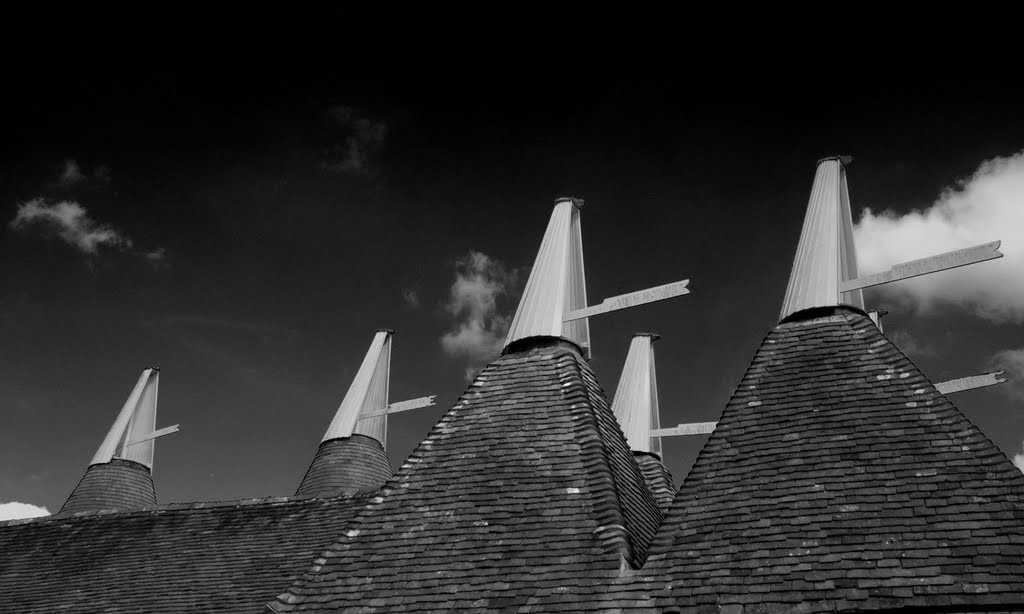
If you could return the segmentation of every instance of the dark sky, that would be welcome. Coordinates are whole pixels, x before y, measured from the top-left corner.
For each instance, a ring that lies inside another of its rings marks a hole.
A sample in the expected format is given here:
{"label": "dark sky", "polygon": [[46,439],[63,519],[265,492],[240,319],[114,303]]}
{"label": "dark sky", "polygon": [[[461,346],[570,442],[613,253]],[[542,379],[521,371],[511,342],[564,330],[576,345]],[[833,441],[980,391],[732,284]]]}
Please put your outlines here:
{"label": "dark sky", "polygon": [[[521,275],[536,253],[555,196],[584,197],[583,234],[590,301],[690,277],[691,296],[591,319],[595,371],[611,396],[633,331],[655,330],[663,425],[716,419],[764,335],[775,325],[818,157],[840,152],[856,156],[848,174],[856,218],[863,204],[902,211],[929,206],[941,191],[988,159],[1024,150],[1024,115],[1010,83],[976,72],[967,88],[956,73],[915,72],[916,64],[889,66],[886,74],[829,63],[754,59],[743,67],[713,66],[691,49],[604,61],[569,43],[544,59],[522,59],[512,49],[493,60],[472,44],[455,53],[432,53],[430,42],[364,37],[347,15],[328,14],[252,24],[223,20],[194,35],[119,38],[118,31],[60,36],[8,60],[0,122],[0,500],[33,503],[56,511],[77,482],[144,366],[162,367],[158,423],[181,424],[181,433],[157,441],[154,474],[161,503],[293,494],[376,329],[394,327],[391,400],[437,393],[438,406],[392,418],[387,448],[397,467],[466,387],[467,360],[444,353],[439,338],[457,323],[445,307],[459,260],[475,249]],[[924,316],[892,310],[886,332],[903,331],[926,346],[911,358],[935,381],[980,372],[995,351],[1024,347],[1020,324],[993,324],[951,307]],[[20,205],[38,199],[78,202],[92,221],[132,241],[85,251],[40,226],[11,228]],[[1011,456],[1020,451],[1024,420],[1010,394],[992,388],[956,396],[959,407]],[[679,483],[706,437],[665,441],[666,460]],[[515,281],[510,295],[499,296],[499,315],[515,308]],[[374,49],[404,43],[403,52],[385,60]],[[9,27],[31,28],[35,16],[15,19]],[[868,292],[868,302],[885,308],[884,294]],[[218,35],[230,23],[233,37]]]}

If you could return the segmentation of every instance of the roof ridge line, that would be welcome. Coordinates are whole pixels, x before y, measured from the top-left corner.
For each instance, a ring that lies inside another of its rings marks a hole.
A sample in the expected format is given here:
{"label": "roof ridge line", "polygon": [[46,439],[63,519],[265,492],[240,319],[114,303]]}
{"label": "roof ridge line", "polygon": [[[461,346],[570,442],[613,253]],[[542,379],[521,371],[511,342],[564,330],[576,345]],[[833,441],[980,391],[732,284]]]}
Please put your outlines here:
{"label": "roof ridge line", "polygon": [[[575,402],[571,407],[573,430],[573,435],[578,437],[577,441],[584,459],[585,473],[587,479],[594,478],[594,492],[614,500],[614,504],[595,509],[595,515],[600,524],[594,532],[605,550],[611,554],[619,554],[631,563],[635,558],[630,534],[626,526],[626,518],[621,512],[621,502],[614,473],[609,465],[606,445],[601,434],[597,417],[587,409],[593,407],[591,395],[585,384],[583,372],[575,356],[569,356],[572,366],[580,381],[580,387],[588,403],[581,407],[576,407]],[[599,452],[592,446],[588,445],[590,438],[584,438],[584,425],[591,426],[599,443]],[[598,486],[604,481],[604,476],[594,474],[595,467],[605,466],[611,486],[611,492]],[[620,530],[610,532],[613,527]]]}
{"label": "roof ridge line", "polygon": [[[581,418],[587,419],[594,429],[600,448],[600,453],[595,446],[588,447],[584,445],[585,439],[581,436],[579,440],[581,455],[589,462],[585,462],[587,478],[596,477],[600,484],[602,476],[592,473],[597,467],[603,465],[606,469],[611,487],[609,492],[603,493],[614,499],[614,504],[604,509],[596,509],[595,514],[601,524],[595,532],[602,544],[611,553],[617,554],[633,568],[641,568],[649,550],[649,542],[642,558],[638,556],[634,544],[635,539],[627,516],[623,511],[623,502],[619,487],[619,481],[611,461],[611,454],[601,430],[601,425],[597,415],[599,398],[595,398],[587,384],[587,377],[580,365],[581,357],[572,354],[572,365],[580,380],[583,392],[588,402],[584,408],[572,407],[574,435],[585,435],[581,431],[584,424]],[[650,496],[653,507],[661,513],[657,503],[650,494],[643,476],[634,462],[633,467],[636,471],[639,482],[645,486],[642,492]],[[611,415],[611,410],[604,398],[607,410]]]}
{"label": "roof ridge line", "polygon": [[[708,443],[717,435],[722,437],[720,429],[716,427],[698,453],[686,474],[679,482],[672,502],[664,512],[664,520],[658,531],[654,535],[648,548],[648,554],[646,562],[667,553],[667,549],[672,546],[674,530],[670,524],[670,518],[676,517],[680,523],[684,515],[680,513],[674,514],[675,509],[680,503],[682,491],[694,469],[698,464],[701,458],[709,448]],[[746,376],[746,370],[735,386],[731,395],[726,401],[719,412],[717,422],[720,424],[725,411],[740,392],[740,386]],[[748,364],[751,364],[774,331],[783,324],[779,323],[768,331],[754,350]],[[702,488],[703,484],[698,487],[698,491]]]}
{"label": "roof ridge line", "polygon": [[0,520],[0,527],[32,523],[32,522],[61,521],[102,516],[127,516],[151,514],[162,512],[201,509],[210,509],[267,504],[303,503],[307,501],[337,499],[352,499],[368,495],[364,494],[340,494],[324,497],[314,495],[296,496],[272,496],[231,500],[180,502],[162,504],[129,510],[108,509],[92,510],[86,510],[70,513],[59,513],[36,517]]}

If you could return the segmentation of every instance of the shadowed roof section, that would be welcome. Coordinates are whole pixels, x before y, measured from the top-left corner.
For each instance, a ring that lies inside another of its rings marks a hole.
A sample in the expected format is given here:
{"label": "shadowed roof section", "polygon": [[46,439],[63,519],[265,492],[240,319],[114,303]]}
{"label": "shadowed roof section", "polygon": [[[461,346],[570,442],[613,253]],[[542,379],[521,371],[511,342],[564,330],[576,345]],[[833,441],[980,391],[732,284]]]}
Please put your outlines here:
{"label": "shadowed roof section", "polygon": [[677,607],[728,607],[733,612],[864,610],[940,607],[962,611],[1024,608],[1024,476],[862,313],[848,307],[804,311],[770,331],[683,485],[652,548],[652,554],[643,572],[663,579],[662,601]]}
{"label": "shadowed roof section", "polygon": [[365,506],[365,497],[305,498],[166,505],[133,512],[115,513],[89,513],[0,523],[0,592],[3,596],[4,611],[22,614],[50,614],[57,612],[122,614],[144,612],[151,614],[194,612],[261,612],[265,602],[304,573],[323,547],[344,531],[358,510]]}
{"label": "shadowed roof section", "polygon": [[382,611],[400,607],[406,610],[476,608],[493,610],[518,607],[573,583],[599,586],[618,572],[623,559],[639,566],[662,517],[634,461],[593,373],[574,345],[563,340],[537,338],[489,364],[434,428],[348,532],[339,535],[309,574],[271,605],[277,611],[314,611],[361,607]]}

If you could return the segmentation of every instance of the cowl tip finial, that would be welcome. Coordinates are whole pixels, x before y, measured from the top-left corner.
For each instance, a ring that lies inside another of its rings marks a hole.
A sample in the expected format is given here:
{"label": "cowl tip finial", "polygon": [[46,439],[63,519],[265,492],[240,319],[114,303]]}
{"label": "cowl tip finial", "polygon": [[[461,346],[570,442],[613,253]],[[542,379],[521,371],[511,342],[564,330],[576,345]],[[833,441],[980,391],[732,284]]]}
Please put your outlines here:
{"label": "cowl tip finial", "polygon": [[835,155],[822,158],[817,161],[816,165],[819,165],[824,162],[833,160],[837,160],[843,167],[847,166],[853,162],[854,158],[849,155]]}
{"label": "cowl tip finial", "polygon": [[564,197],[559,197],[554,200],[554,205],[558,206],[557,205],[563,202],[570,202],[578,209],[582,209],[585,203],[584,199],[572,196],[562,196]]}

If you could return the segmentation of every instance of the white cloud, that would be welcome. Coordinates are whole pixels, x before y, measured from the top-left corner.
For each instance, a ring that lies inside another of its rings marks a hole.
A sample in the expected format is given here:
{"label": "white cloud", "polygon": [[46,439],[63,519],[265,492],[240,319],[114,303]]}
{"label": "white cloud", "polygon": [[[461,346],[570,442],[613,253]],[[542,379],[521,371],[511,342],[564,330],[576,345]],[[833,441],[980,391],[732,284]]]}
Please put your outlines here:
{"label": "white cloud", "polygon": [[36,198],[19,205],[15,218],[10,223],[11,228],[17,230],[27,230],[31,228],[40,228],[50,230],[67,243],[87,254],[95,254],[100,246],[120,248],[130,248],[132,244],[131,240],[120,232],[109,226],[98,223],[91,218],[84,206],[74,201],[62,201],[48,204],[44,198]]}
{"label": "white cloud", "polygon": [[888,210],[877,214],[867,209],[854,229],[860,274],[864,275],[884,270],[894,264],[1001,239],[1002,259],[886,285],[880,287],[890,298],[921,313],[928,313],[938,304],[954,304],[994,321],[1024,322],[1024,236],[1024,151],[1012,156],[997,158],[983,162],[973,175],[944,190],[930,208],[901,215]]}
{"label": "white cloud", "polygon": [[1022,451],[1014,456],[1012,460],[1014,465],[1024,473],[1024,443],[1022,443]]}
{"label": "white cloud", "polygon": [[420,301],[416,290],[409,288],[402,290],[402,298],[404,303],[411,309],[417,309],[420,305]]}
{"label": "white cloud", "polygon": [[919,339],[918,337],[905,330],[897,330],[889,335],[894,344],[906,355],[910,357],[927,357],[936,355],[935,348],[928,343]]}
{"label": "white cloud", "polygon": [[60,183],[66,186],[74,185],[85,180],[86,176],[76,161],[72,159],[66,159],[63,163],[59,178]]}
{"label": "white cloud", "polygon": [[1003,350],[995,354],[990,361],[991,366],[995,369],[1004,371],[1007,381],[998,387],[1017,401],[1024,402],[1024,348],[1014,349]]}
{"label": "white cloud", "polygon": [[62,163],[57,180],[58,184],[66,188],[70,188],[77,185],[87,182],[93,186],[110,183],[111,179],[109,166],[103,165],[96,166],[91,173],[87,172],[76,160],[68,158]]}
{"label": "white cloud", "polygon": [[327,112],[329,122],[335,133],[334,141],[325,148],[321,162],[324,167],[335,172],[349,174],[366,174],[370,172],[371,158],[381,150],[389,128],[386,123],[361,116],[352,107],[340,105],[329,108]]}
{"label": "white cloud", "polygon": [[482,253],[470,250],[467,256],[456,261],[455,279],[450,288],[449,298],[444,308],[455,320],[454,327],[443,335],[440,340],[443,350],[448,356],[465,358],[469,363],[466,373],[467,379],[471,378],[477,369],[500,354],[511,319],[510,314],[499,313],[499,298],[508,295],[512,292],[516,276],[507,270],[503,264]]}
{"label": "white cloud", "polygon": [[0,503],[0,521],[48,516],[50,513],[45,507],[37,506],[31,504],[16,502],[9,502],[7,503]]}

